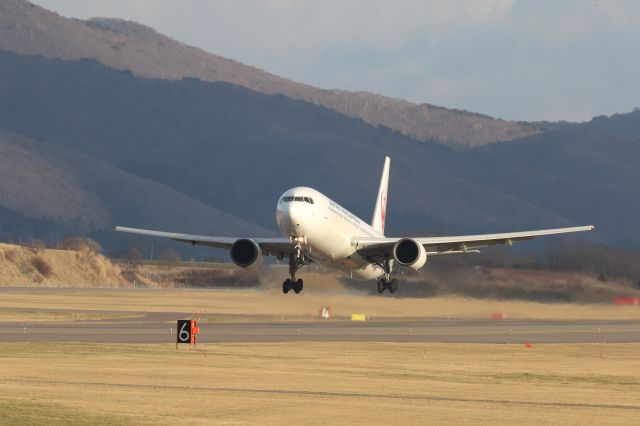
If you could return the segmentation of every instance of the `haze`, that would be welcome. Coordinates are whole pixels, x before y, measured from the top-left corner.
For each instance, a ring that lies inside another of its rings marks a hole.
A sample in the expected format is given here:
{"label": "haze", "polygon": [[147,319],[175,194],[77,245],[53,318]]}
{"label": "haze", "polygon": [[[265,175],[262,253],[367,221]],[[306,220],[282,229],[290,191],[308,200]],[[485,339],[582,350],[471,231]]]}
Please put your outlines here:
{"label": "haze", "polygon": [[640,63],[640,3],[631,1],[588,2],[582,1],[545,1],[529,2],[513,0],[404,1],[396,2],[353,0],[319,2],[283,0],[220,1],[190,0],[179,2],[160,0],[115,1],[111,0],[34,0],[40,5],[67,16],[85,19],[94,16],[118,17],[146,24],[178,40],[295,80],[326,88],[369,91],[410,100],[473,111],[513,120],[586,120],[597,115],[629,111],[640,105],[640,88],[636,82]]}

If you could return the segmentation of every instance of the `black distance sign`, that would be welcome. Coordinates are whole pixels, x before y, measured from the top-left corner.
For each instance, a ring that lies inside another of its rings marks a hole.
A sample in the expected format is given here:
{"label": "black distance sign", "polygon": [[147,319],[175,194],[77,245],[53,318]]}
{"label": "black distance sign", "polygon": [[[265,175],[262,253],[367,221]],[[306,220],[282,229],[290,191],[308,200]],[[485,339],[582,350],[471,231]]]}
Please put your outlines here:
{"label": "black distance sign", "polygon": [[177,320],[177,338],[176,343],[184,343],[189,344],[191,343],[192,327],[192,320]]}

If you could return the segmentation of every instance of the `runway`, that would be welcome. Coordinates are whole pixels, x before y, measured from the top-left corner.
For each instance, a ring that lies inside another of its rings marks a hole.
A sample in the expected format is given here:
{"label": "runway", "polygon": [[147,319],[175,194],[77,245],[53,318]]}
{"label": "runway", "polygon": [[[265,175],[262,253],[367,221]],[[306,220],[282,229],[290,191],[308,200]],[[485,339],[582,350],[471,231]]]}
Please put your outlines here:
{"label": "runway", "polygon": [[[437,342],[448,343],[484,343],[503,344],[528,342],[535,343],[617,343],[640,342],[640,320],[618,321],[570,321],[435,319],[425,320],[415,319],[362,321],[333,320],[295,321],[275,321],[243,322],[243,317],[238,317],[229,322],[216,322],[200,321],[198,343],[243,342]],[[164,313],[133,313],[130,318],[76,321],[0,322],[0,342],[90,342],[113,343],[175,343],[175,319],[184,318],[184,313]]]}

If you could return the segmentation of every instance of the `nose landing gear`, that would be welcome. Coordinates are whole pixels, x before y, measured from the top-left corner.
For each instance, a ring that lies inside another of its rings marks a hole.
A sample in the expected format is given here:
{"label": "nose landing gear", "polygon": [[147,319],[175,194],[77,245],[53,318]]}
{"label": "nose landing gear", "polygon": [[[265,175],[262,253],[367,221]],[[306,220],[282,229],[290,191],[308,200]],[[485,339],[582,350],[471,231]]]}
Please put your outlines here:
{"label": "nose landing gear", "polygon": [[282,290],[286,295],[291,289],[297,294],[303,290],[303,279],[296,279],[295,275],[298,270],[302,267],[312,262],[301,253],[301,248],[298,244],[296,252],[289,255],[289,273],[292,278],[284,280]]}
{"label": "nose landing gear", "polygon": [[303,289],[303,280],[301,279],[294,280],[290,279],[286,279],[283,283],[283,293],[287,294],[290,290],[293,290],[296,294],[300,293]]}

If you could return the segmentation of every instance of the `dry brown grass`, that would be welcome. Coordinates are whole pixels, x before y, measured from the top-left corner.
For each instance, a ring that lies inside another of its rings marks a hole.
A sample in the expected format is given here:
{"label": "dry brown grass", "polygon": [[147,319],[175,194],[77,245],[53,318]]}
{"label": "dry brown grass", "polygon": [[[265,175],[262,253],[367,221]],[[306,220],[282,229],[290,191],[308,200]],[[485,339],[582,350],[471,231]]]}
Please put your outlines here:
{"label": "dry brown grass", "polygon": [[470,299],[455,297],[440,297],[425,299],[399,299],[381,296],[346,295],[342,293],[302,293],[297,295],[258,290],[186,290],[118,289],[92,290],[75,289],[63,292],[41,289],[37,293],[14,291],[3,293],[1,306],[5,308],[41,308],[58,309],[151,312],[204,312],[221,316],[232,314],[278,318],[316,318],[321,307],[329,305],[335,317],[349,317],[353,313],[363,313],[373,318],[489,318],[493,312],[504,312],[508,319],[605,320],[640,319],[640,308],[636,306],[557,304],[547,304],[517,301],[501,301]]}
{"label": "dry brown grass", "polygon": [[0,401],[25,402],[53,405],[76,415],[80,413],[164,424],[462,424],[634,424],[640,413],[640,345],[542,345],[527,349],[520,345],[484,345],[353,343],[222,344],[202,346],[192,352],[182,346],[177,352],[172,345],[26,344],[0,344]]}
{"label": "dry brown grass", "polygon": [[108,320],[140,317],[142,314],[122,313],[110,313],[83,311],[78,312],[70,311],[49,311],[33,310],[29,311],[21,310],[12,310],[2,309],[0,312],[0,321],[19,324],[29,322],[53,322],[74,321],[78,322],[88,320]]}
{"label": "dry brown grass", "polygon": [[36,256],[31,259],[31,264],[43,277],[48,278],[52,275],[53,271],[53,267],[43,258],[40,256]]}
{"label": "dry brown grass", "polygon": [[87,249],[75,251],[48,249],[41,249],[36,252],[28,248],[7,244],[0,243],[0,274],[0,286],[26,286],[59,287],[127,287],[132,286],[122,275],[119,267],[111,263],[106,257]]}
{"label": "dry brown grass", "polygon": [[420,275],[411,278],[411,284],[402,287],[402,295],[425,296],[438,296],[455,294],[470,297],[482,297],[496,299],[517,299],[548,302],[583,303],[596,303],[611,302],[616,295],[640,296],[640,289],[628,280],[622,278],[602,280],[594,273],[574,271],[561,271],[503,268],[475,268],[463,267],[441,268],[437,265],[422,270]]}
{"label": "dry brown grass", "polygon": [[17,258],[19,253],[19,249],[13,248],[15,249],[8,249],[4,251],[4,256],[7,261],[11,262],[15,262],[15,261]]}

